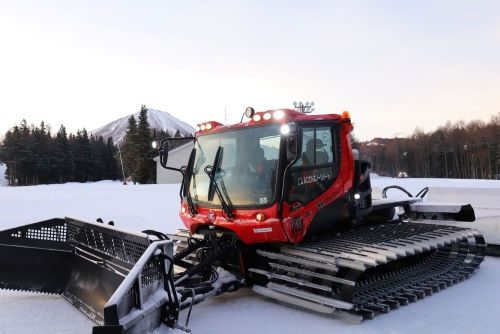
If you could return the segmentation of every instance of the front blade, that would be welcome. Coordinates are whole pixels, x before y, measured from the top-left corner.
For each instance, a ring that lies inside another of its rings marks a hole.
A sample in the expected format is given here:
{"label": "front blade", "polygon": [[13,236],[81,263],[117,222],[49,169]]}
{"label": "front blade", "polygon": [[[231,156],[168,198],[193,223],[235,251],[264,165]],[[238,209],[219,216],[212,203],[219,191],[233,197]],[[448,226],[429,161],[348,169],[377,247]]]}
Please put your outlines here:
{"label": "front blade", "polygon": [[70,218],[64,219],[53,219],[0,232],[0,288],[61,294],[74,306],[96,323],[102,325],[104,316],[103,311],[105,305],[142,254],[149,244],[148,236],[141,233],[127,232],[105,225],[86,222]]}

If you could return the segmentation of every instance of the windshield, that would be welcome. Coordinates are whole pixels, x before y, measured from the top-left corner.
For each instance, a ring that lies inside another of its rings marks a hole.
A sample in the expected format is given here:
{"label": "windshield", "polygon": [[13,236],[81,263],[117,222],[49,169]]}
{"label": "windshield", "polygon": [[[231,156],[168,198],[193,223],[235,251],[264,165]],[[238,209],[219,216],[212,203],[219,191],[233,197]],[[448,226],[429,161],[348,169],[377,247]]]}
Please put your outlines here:
{"label": "windshield", "polygon": [[208,165],[211,170],[217,152],[220,146],[219,168],[214,171],[214,179],[226,200],[234,206],[265,206],[272,203],[275,195],[276,170],[279,155],[280,137],[279,125],[271,125],[203,135],[198,137],[195,144],[196,154],[189,189],[194,202],[198,204],[205,204],[220,205],[220,198],[214,196],[213,200],[209,202],[210,179],[205,170]]}

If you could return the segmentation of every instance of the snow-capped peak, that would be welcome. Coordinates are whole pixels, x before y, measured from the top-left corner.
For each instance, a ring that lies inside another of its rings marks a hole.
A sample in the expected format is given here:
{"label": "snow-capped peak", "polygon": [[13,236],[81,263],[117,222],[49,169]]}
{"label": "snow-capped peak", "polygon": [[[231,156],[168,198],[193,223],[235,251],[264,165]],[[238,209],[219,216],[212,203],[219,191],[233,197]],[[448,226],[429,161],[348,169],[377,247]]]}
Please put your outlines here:
{"label": "snow-capped peak", "polygon": [[[178,119],[167,112],[153,109],[148,109],[147,116],[148,114],[148,121],[151,129],[162,130],[168,133],[173,137],[178,130],[181,136],[189,136],[196,132],[194,128],[188,124]],[[138,122],[139,112],[123,117],[90,132],[95,136],[101,136],[106,139],[112,136],[114,143],[117,143],[123,139],[126,133],[128,125],[128,119],[133,115]]]}

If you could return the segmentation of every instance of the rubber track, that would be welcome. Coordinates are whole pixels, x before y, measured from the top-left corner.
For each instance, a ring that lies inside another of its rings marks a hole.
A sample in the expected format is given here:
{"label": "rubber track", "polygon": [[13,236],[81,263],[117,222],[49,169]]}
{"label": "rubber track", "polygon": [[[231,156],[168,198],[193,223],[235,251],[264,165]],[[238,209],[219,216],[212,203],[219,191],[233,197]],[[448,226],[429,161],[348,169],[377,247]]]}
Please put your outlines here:
{"label": "rubber track", "polygon": [[[364,228],[313,239],[298,245],[284,245],[278,248],[265,250],[258,252],[270,265],[267,270],[250,268],[250,272],[267,278],[267,288],[272,289],[277,285],[286,285],[290,295],[296,290],[296,296],[301,295],[300,291],[316,294],[318,303],[325,297],[342,300],[353,306],[340,311],[357,314],[368,320],[379,314],[428,296],[469,277],[484,259],[485,239],[474,230],[451,226],[417,223],[398,223]],[[351,284],[341,284],[327,280],[320,280],[312,275],[319,273],[332,275]],[[335,269],[329,271],[324,269],[327,265]],[[287,272],[284,267],[296,268]],[[325,293],[329,288],[331,292]]]}

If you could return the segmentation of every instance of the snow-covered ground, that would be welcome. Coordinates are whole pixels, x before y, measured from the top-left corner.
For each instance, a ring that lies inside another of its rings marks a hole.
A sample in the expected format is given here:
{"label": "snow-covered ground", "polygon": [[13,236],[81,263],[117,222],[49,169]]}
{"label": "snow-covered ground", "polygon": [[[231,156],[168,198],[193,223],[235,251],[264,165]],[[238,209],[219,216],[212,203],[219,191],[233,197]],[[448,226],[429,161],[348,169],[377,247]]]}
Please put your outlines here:
{"label": "snow-covered ground", "polygon": [[[500,259],[488,257],[477,272],[468,280],[418,302],[356,325],[339,320],[282,305],[257,295],[247,288],[215,298],[194,307],[189,326],[194,333],[344,333],[364,334],[381,333],[472,333],[480,331],[484,333],[497,333],[500,328],[500,316],[498,280],[500,276]],[[28,187],[0,187],[0,230],[55,217],[74,216],[93,222],[98,216],[106,220],[112,220],[121,227],[138,231],[150,228],[170,233],[183,226],[177,214],[179,200],[178,185],[123,185],[118,182],[86,183]],[[0,334],[41,333],[90,333],[93,323],[58,296],[8,291],[0,291]],[[373,177],[372,185],[380,188],[392,184],[402,185],[414,194],[424,186],[431,186],[449,199],[440,197],[444,201],[451,201],[458,197],[479,207],[478,213],[479,219],[471,225],[481,230],[481,219],[497,219],[498,225],[488,232],[487,238],[497,238],[500,213],[500,181],[421,179],[394,179]],[[181,323],[185,316],[182,312]]]}

